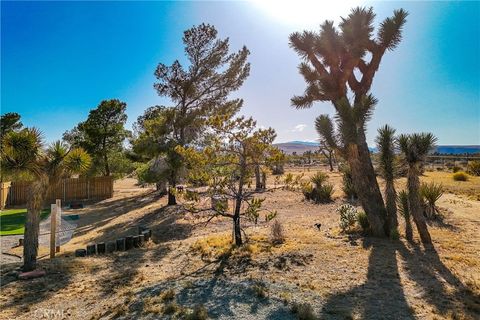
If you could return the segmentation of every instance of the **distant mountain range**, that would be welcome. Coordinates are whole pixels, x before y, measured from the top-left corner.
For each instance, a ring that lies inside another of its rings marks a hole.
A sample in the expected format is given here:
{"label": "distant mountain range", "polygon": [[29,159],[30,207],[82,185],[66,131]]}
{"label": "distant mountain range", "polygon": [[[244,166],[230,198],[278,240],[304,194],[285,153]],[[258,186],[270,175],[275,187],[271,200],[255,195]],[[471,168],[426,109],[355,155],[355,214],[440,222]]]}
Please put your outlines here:
{"label": "distant mountain range", "polygon": [[[307,151],[314,151],[318,150],[319,146],[318,142],[300,141],[293,141],[289,142],[273,144],[287,154],[292,154],[294,151],[297,154],[302,154]],[[480,153],[480,145],[438,145],[435,152],[442,154],[471,154]],[[371,152],[376,152],[376,148],[370,148]]]}

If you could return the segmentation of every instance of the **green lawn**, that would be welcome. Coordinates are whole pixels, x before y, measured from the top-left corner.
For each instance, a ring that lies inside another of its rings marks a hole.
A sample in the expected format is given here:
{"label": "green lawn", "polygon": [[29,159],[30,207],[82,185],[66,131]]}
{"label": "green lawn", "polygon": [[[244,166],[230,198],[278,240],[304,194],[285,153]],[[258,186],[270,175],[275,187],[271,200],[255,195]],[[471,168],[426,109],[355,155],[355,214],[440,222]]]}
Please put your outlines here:
{"label": "green lawn", "polygon": [[[1,210],[0,215],[0,236],[7,235],[18,235],[24,233],[24,224],[25,224],[27,209],[9,209],[7,210]],[[41,211],[41,219],[47,217],[50,212],[49,208]]]}

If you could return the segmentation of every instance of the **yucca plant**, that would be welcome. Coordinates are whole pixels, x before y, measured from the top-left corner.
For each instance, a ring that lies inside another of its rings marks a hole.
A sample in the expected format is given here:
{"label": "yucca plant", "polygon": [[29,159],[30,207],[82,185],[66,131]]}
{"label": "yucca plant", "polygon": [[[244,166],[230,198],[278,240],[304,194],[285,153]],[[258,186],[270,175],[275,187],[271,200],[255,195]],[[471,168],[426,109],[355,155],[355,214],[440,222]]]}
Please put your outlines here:
{"label": "yucca plant", "polygon": [[422,206],[420,194],[420,185],[419,176],[421,172],[421,167],[426,157],[434,148],[437,139],[430,133],[417,133],[408,135],[402,134],[398,139],[399,146],[408,169],[407,179],[408,197],[409,211],[413,218],[423,244],[431,244],[432,242],[431,238],[422,210]]}
{"label": "yucca plant", "polygon": [[306,199],[315,201],[317,203],[327,203],[332,201],[333,188],[333,184],[326,183],[328,180],[328,175],[322,172],[317,172],[310,180],[311,184],[307,184],[303,187],[303,191]]}
{"label": "yucca plant", "polygon": [[387,125],[386,125],[378,129],[378,135],[375,140],[378,149],[380,174],[385,181],[385,191],[384,191],[386,200],[387,220],[387,224],[386,229],[390,232],[397,229],[398,225],[396,199],[397,197],[394,182],[398,172],[397,168],[396,151],[395,129]]}
{"label": "yucca plant", "polygon": [[348,165],[349,164],[345,164],[340,167],[340,170],[342,174],[342,190],[344,193],[346,198],[350,200],[351,201],[358,199],[358,196],[354,186],[352,175],[350,168]]}
{"label": "yucca plant", "polygon": [[432,219],[436,217],[439,212],[437,205],[436,207],[436,202],[443,194],[444,190],[442,185],[432,182],[430,183],[422,183],[420,187],[420,194],[423,200],[424,204],[424,213],[427,218]]}
{"label": "yucca plant", "polygon": [[30,271],[36,269],[36,259],[38,251],[38,244],[40,213],[46,197],[49,191],[57,186],[61,179],[75,173],[79,173],[86,172],[90,166],[91,160],[90,156],[81,148],[68,149],[66,145],[58,141],[49,146],[46,150],[43,149],[42,134],[37,128],[26,128],[18,132],[11,132],[4,137],[1,155],[2,169],[13,174],[29,173],[34,178],[27,203],[27,213],[25,225],[24,244],[24,262],[23,271]]}
{"label": "yucca plant", "polygon": [[409,242],[413,240],[413,232],[411,222],[411,217],[409,209],[408,196],[408,192],[405,190],[403,190],[398,193],[397,199],[398,207],[398,212],[403,216],[405,223],[405,234],[406,238]]}
{"label": "yucca plant", "polygon": [[315,175],[311,177],[310,181],[314,184],[315,187],[321,187],[328,179],[328,175],[325,173],[318,171]]}

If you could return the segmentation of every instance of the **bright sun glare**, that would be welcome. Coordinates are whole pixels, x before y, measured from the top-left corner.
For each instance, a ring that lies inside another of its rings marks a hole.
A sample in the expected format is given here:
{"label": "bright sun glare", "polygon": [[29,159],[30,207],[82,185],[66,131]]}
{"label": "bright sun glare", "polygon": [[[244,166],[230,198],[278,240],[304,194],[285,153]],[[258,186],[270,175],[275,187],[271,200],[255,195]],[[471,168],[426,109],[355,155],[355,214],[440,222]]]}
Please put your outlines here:
{"label": "bright sun glare", "polygon": [[268,15],[284,24],[301,26],[314,25],[318,25],[326,19],[337,21],[340,16],[345,16],[349,13],[351,8],[361,4],[360,1],[349,0],[323,1],[300,0],[294,1],[254,0],[253,3]]}

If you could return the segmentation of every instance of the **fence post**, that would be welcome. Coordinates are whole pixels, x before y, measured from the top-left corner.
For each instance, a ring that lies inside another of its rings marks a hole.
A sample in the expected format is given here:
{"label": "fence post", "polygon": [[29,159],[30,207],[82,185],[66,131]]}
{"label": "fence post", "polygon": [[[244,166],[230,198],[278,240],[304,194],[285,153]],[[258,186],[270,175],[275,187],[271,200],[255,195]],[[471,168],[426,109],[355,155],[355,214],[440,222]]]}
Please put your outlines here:
{"label": "fence post", "polygon": [[[61,211],[62,213],[61,207],[62,207],[61,203],[61,199],[56,199],[56,231],[59,230],[57,231],[55,239],[59,238],[58,239],[58,246],[55,247],[56,252],[60,252],[60,236],[59,232],[61,231]],[[58,237],[57,235],[58,232]]]}
{"label": "fence post", "polygon": [[50,231],[50,257],[52,260],[55,256],[56,228],[56,218],[57,206],[55,205],[53,205],[50,207],[55,209],[51,210],[50,219],[51,226]]}

